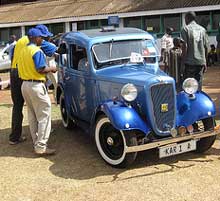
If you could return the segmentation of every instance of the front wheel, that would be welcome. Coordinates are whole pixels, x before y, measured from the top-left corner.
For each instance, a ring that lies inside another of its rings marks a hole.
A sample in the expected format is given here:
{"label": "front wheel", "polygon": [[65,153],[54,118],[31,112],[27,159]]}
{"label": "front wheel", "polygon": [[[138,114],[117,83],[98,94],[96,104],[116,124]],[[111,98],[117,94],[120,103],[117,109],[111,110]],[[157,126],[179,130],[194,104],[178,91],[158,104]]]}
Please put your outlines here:
{"label": "front wheel", "polygon": [[60,109],[62,121],[63,126],[67,129],[70,129],[74,127],[74,123],[73,122],[70,118],[67,112],[66,106],[64,98],[64,95],[62,91],[59,102],[60,106]]}
{"label": "front wheel", "polygon": [[[216,135],[212,136],[200,139],[197,143],[197,147],[196,152],[198,153],[202,153],[206,151],[214,144],[216,137]],[[210,118],[203,119],[201,123],[202,129],[205,131],[214,130],[215,123],[214,118],[210,117]]]}
{"label": "front wheel", "polygon": [[114,167],[120,168],[124,168],[131,164],[136,158],[137,152],[131,153],[126,153],[125,151],[126,145],[129,146],[136,146],[137,144],[137,139],[135,133],[130,132],[124,133],[124,131],[120,131],[114,128],[110,121],[106,116],[102,115],[97,121],[96,123],[95,132],[95,140],[96,146],[99,152],[99,153],[104,160],[106,162],[110,165]]}

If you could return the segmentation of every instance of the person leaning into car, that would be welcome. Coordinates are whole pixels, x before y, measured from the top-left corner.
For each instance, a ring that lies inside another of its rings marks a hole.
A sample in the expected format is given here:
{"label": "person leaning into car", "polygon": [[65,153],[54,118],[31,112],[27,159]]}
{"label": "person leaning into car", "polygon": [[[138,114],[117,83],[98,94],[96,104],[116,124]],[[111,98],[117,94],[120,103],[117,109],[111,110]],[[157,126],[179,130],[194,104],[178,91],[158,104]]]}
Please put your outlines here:
{"label": "person leaning into car", "polygon": [[46,63],[46,57],[42,50],[39,47],[42,43],[44,35],[38,28],[32,28],[28,31],[28,35],[30,43],[23,48],[20,54],[20,58],[18,62],[18,70],[20,78],[23,80],[22,86],[21,88],[22,94],[27,105],[29,126],[34,146],[34,150],[36,154],[41,155],[50,155],[55,153],[55,149],[49,149],[47,146],[47,142],[49,138],[51,129],[51,101],[45,86],[46,74],[50,72],[56,72],[57,70],[55,66],[48,67]]}
{"label": "person leaning into car", "polygon": [[[18,73],[18,62],[20,55],[21,50],[29,43],[29,40],[27,36],[24,36],[18,40],[13,51],[12,60],[11,70],[10,74],[11,92],[11,96],[13,104],[12,114],[11,133],[9,137],[9,144],[14,145],[15,145],[26,140],[25,136],[21,136],[22,132],[22,126],[23,116],[22,112],[24,103],[24,100],[21,91],[22,80],[19,78]],[[41,45],[41,48],[46,55],[48,56],[52,56],[55,52],[57,49],[55,45],[51,43],[44,40]],[[42,32],[48,37],[52,36],[53,34],[49,32],[46,26],[44,25],[37,25],[38,29],[41,28]]]}

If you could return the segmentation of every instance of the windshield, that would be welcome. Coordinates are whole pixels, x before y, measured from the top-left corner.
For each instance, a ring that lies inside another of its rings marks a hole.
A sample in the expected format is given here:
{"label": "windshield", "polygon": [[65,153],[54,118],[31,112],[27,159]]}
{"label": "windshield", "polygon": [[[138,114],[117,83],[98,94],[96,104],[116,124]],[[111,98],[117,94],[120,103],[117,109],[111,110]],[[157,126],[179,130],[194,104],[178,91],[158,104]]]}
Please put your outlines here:
{"label": "windshield", "polygon": [[132,53],[137,53],[141,55],[144,59],[146,63],[152,63],[156,62],[156,57],[160,55],[159,54],[157,47],[155,45],[152,40],[139,40],[119,41],[115,41],[113,40],[105,43],[95,44],[92,48],[95,58],[99,65],[103,66],[107,63],[112,63],[123,64],[125,60],[129,61],[131,57]]}

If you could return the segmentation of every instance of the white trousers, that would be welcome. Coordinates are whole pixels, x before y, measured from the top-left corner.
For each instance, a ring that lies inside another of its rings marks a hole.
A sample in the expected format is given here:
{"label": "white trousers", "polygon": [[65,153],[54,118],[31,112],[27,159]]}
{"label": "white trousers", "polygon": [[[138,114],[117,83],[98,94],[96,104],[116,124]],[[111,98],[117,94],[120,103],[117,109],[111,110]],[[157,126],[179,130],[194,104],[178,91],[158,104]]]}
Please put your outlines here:
{"label": "white trousers", "polygon": [[41,149],[45,150],[47,146],[47,142],[49,138],[51,129],[51,102],[49,96],[45,87],[44,83],[36,82],[23,81],[22,88],[22,94],[27,105],[28,114],[28,118],[30,130],[35,150],[37,149]]}

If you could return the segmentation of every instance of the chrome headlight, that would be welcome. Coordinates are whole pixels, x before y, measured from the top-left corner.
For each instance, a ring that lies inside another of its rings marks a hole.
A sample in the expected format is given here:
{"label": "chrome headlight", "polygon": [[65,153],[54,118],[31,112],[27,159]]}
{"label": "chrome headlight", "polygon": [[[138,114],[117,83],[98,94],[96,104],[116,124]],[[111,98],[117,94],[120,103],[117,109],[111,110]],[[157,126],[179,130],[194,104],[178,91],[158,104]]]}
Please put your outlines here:
{"label": "chrome headlight", "polygon": [[183,89],[186,93],[191,95],[196,93],[198,89],[198,83],[196,79],[192,78],[186,78],[188,79],[184,80],[183,85],[182,84]]}
{"label": "chrome headlight", "polygon": [[133,84],[127,83],[129,84],[124,85],[121,90],[121,95],[126,101],[130,102],[135,100],[137,96],[137,89]]}

